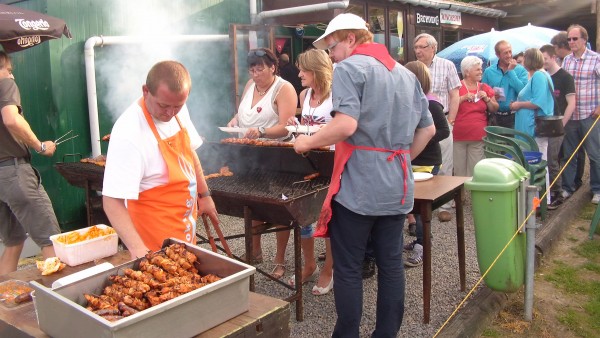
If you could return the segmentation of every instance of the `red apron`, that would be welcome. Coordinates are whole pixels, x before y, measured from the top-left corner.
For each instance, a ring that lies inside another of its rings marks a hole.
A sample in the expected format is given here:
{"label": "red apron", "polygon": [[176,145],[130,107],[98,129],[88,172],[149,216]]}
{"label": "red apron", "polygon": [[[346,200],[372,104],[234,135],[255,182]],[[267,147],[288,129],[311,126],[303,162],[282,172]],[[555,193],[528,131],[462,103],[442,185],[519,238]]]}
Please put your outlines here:
{"label": "red apron", "polygon": [[[332,199],[339,191],[341,183],[341,178],[347,162],[352,155],[355,149],[371,151],[386,152],[391,153],[386,160],[392,162],[396,156],[400,156],[403,173],[403,190],[405,195],[407,190],[407,181],[406,177],[408,173],[408,167],[405,155],[410,153],[409,150],[399,149],[401,150],[392,150],[381,148],[370,147],[353,145],[343,141],[337,143],[335,147],[334,164],[332,176],[327,195],[320,214],[315,232],[313,236],[325,238],[329,237],[328,232],[328,223],[330,222],[332,215],[331,203]],[[405,203],[405,197],[402,197],[401,204]]]}
{"label": "red apron", "polygon": [[159,150],[166,164],[169,178],[165,185],[155,187],[140,193],[137,200],[127,200],[128,212],[137,231],[148,249],[156,251],[161,248],[164,239],[172,237],[191,243],[195,243],[197,208],[197,186],[193,154],[190,144],[190,139],[186,129],[181,124],[179,119],[175,116],[181,130],[174,135],[162,140],[142,98],[139,103],[144,113],[146,119],[158,143]]}

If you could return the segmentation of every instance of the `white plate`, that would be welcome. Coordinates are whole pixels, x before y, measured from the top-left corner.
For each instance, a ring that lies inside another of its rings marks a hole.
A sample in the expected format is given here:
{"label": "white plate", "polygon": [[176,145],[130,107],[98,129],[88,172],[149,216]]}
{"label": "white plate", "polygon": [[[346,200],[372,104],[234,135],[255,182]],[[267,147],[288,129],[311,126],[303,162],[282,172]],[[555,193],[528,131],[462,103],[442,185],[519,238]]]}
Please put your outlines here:
{"label": "white plate", "polygon": [[246,133],[248,128],[234,127],[219,127],[220,130],[225,132],[232,133],[241,133],[245,134]]}
{"label": "white plate", "polygon": [[286,126],[286,128],[289,132],[306,134],[311,133],[311,134],[316,132],[321,129],[323,125],[315,125],[307,126],[305,125],[301,125],[297,127],[295,126]]}
{"label": "white plate", "polygon": [[429,180],[429,179],[433,178],[433,175],[431,173],[419,172],[415,172],[413,173],[414,181],[416,182]]}

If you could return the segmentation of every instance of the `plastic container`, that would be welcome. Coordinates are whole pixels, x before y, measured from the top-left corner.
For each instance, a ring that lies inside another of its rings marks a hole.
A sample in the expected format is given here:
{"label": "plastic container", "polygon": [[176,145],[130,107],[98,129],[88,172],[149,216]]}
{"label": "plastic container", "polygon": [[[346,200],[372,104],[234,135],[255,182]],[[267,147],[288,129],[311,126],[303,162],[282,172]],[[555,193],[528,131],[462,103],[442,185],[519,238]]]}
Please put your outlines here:
{"label": "plastic container", "polygon": [[[115,231],[111,234],[71,244],[65,244],[57,240],[59,236],[63,236],[68,235],[74,232],[79,232],[80,235],[84,235],[91,227],[85,228],[69,232],[51,236],[50,239],[53,243],[55,252],[57,256],[63,262],[70,266],[74,266],[86,263],[98,259],[114,255],[118,250],[118,237]],[[99,224],[95,226],[102,229],[112,228],[103,224]]]}
{"label": "plastic container", "polygon": [[[465,183],[465,188],[472,193],[472,208],[475,230],[478,263],[481,274],[488,270],[492,263],[511,239],[519,227],[519,218],[524,209],[519,210],[519,206],[523,200],[519,198],[520,191],[530,174],[521,166],[510,160],[495,158],[481,160],[474,168],[473,179]],[[524,232],[517,235],[488,273],[484,279],[487,286],[491,289],[503,292],[516,292],[524,282],[526,250],[526,238]]]}
{"label": "plastic container", "polygon": [[4,282],[0,283],[0,304],[6,308],[11,309],[27,303],[31,301],[31,297],[30,295],[33,290],[26,281],[15,280],[11,279]]}
{"label": "plastic container", "polygon": [[[524,155],[526,161],[530,164],[538,164],[541,162],[543,154],[541,152],[531,151],[523,151],[523,155]],[[509,153],[504,155],[510,159],[512,159],[512,157]]]}

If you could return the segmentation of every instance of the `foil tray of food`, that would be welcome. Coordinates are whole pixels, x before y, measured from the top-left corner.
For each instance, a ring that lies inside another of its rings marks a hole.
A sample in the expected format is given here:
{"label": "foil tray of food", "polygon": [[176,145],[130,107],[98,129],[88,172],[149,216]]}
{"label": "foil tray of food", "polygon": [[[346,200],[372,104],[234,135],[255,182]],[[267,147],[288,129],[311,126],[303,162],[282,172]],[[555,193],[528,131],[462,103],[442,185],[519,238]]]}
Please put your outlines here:
{"label": "foil tray of food", "polygon": [[[34,290],[33,299],[40,329],[52,337],[79,337],[91,335],[105,337],[189,337],[199,334],[248,310],[249,277],[255,272],[255,268],[232,259],[175,239],[167,239],[161,251],[126,263],[55,289],[47,288],[35,281],[30,283]],[[192,282],[180,283],[180,278],[173,276],[188,274],[177,270],[184,268],[191,272],[196,270],[199,277],[192,277]],[[166,250],[174,245],[183,246],[195,259],[182,252],[174,255]],[[178,323],[175,325],[164,325],[167,323]]]}

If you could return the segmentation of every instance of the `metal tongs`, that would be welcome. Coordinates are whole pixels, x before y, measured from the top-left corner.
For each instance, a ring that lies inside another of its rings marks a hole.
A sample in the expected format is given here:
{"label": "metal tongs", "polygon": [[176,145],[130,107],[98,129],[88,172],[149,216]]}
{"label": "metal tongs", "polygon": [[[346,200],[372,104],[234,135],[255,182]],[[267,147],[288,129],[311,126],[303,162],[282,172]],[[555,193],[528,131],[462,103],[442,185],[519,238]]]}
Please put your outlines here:
{"label": "metal tongs", "polygon": [[74,135],[69,137],[65,139],[64,138],[74,131],[72,129],[65,134],[54,141],[55,145],[58,146],[59,144],[64,142],[75,138],[79,136],[80,135]]}

